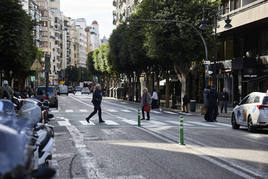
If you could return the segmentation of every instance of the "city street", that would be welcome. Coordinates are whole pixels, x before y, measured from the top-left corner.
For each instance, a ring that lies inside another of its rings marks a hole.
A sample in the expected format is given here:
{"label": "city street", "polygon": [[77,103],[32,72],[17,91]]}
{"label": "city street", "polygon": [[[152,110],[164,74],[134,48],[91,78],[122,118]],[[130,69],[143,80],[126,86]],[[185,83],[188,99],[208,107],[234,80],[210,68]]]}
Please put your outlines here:
{"label": "city street", "polygon": [[154,179],[187,178],[268,178],[268,130],[262,130],[255,133],[249,133],[245,127],[238,130],[233,130],[230,124],[223,123],[224,118],[217,120],[220,122],[212,123],[205,122],[201,116],[187,115],[184,116],[184,125],[185,145],[179,145],[179,114],[167,111],[151,111],[151,121],[142,121],[142,127],[137,127],[137,104],[129,103],[109,98],[104,98],[102,103],[103,119],[107,122],[103,124],[98,124],[98,117],[96,114],[88,124],[85,119],[93,109],[91,102],[92,95],[75,95],[71,94],[68,96],[63,95],[59,96],[59,109],[50,109],[55,116],[49,123],[54,126],[55,134],[55,148],[51,165],[57,169],[57,174],[55,178],[63,179],[72,178],[111,178],[122,179],[126,178],[135,179],[153,178]]}

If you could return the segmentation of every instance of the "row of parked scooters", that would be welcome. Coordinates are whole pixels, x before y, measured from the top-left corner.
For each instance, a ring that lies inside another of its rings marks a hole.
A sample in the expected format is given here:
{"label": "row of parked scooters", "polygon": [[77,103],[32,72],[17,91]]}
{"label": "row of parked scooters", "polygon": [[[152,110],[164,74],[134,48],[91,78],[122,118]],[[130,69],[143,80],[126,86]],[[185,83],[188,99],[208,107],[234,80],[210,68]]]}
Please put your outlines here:
{"label": "row of parked scooters", "polygon": [[11,100],[12,101],[5,99],[0,99],[0,179],[12,179],[44,178],[48,179],[53,177],[57,171],[48,165],[51,163],[54,139],[54,132],[53,127],[47,124],[50,118],[53,118],[53,114],[49,114],[49,106],[48,101],[40,101],[34,98],[21,99],[19,95]]}

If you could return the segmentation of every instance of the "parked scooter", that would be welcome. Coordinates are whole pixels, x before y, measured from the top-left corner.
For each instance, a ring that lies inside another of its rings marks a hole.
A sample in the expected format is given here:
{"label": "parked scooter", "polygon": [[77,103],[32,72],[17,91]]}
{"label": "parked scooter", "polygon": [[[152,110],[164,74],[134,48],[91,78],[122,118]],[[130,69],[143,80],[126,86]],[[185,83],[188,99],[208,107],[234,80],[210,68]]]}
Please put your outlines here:
{"label": "parked scooter", "polygon": [[[7,100],[0,100],[0,124],[4,125],[16,131],[23,144],[24,148],[23,156],[28,157],[31,162],[27,162],[27,167],[25,168],[30,168],[36,175],[40,175],[38,170],[44,171],[43,167],[48,165],[48,160],[52,159],[52,152],[54,140],[54,134],[53,127],[47,125],[40,122],[42,118],[41,115],[41,110],[35,101],[31,100],[26,100],[20,101],[20,104],[14,105],[11,101]],[[14,106],[21,106],[17,115],[14,109]]]}

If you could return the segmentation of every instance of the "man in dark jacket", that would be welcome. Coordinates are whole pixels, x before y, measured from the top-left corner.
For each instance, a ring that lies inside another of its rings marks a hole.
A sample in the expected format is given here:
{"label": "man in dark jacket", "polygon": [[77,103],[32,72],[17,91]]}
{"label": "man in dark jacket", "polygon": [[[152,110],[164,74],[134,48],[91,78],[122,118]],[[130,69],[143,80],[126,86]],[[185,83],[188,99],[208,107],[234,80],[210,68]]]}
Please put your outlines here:
{"label": "man in dark jacket", "polygon": [[218,94],[215,88],[213,87],[209,92],[207,97],[208,101],[208,117],[209,121],[214,122],[218,120],[216,120],[218,113]]}
{"label": "man in dark jacket", "polygon": [[94,106],[94,110],[86,119],[87,122],[89,123],[90,118],[92,117],[98,112],[99,119],[99,123],[102,123],[106,121],[102,120],[101,111],[102,93],[101,95],[101,86],[98,84],[97,86],[96,84],[96,88],[93,94],[92,102]]}
{"label": "man in dark jacket", "polygon": [[229,95],[227,91],[226,92],[226,88],[223,88],[223,91],[220,97],[221,103],[221,114],[223,111],[223,107],[225,109],[225,113],[227,113],[227,107],[229,99]]}

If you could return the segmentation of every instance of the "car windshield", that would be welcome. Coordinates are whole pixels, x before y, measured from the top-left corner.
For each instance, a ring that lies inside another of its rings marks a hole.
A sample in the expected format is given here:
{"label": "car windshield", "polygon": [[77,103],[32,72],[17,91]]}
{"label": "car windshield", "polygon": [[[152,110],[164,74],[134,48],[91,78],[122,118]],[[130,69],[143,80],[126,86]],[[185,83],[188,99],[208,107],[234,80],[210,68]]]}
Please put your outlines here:
{"label": "car windshield", "polygon": [[83,88],[82,91],[89,92],[89,88]]}
{"label": "car windshield", "polygon": [[81,89],[81,87],[76,87],[75,90],[80,91]]}
{"label": "car windshield", "polygon": [[268,104],[268,96],[265,96],[263,100],[263,104]]}
{"label": "car windshield", "polygon": [[[39,87],[37,91],[37,93],[41,94],[39,93],[42,92],[42,94],[46,94],[45,93],[46,88],[44,87]],[[49,87],[48,90],[49,95],[53,95],[54,93],[54,88],[53,87]]]}

